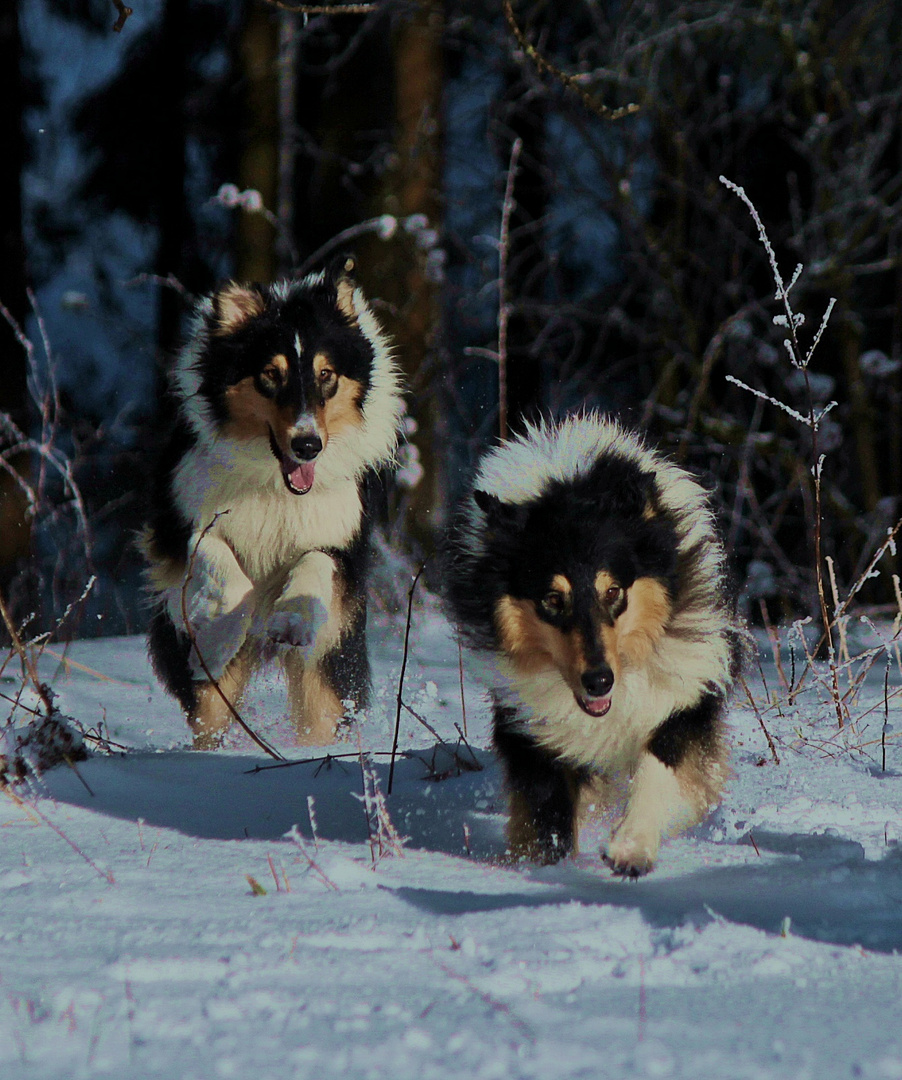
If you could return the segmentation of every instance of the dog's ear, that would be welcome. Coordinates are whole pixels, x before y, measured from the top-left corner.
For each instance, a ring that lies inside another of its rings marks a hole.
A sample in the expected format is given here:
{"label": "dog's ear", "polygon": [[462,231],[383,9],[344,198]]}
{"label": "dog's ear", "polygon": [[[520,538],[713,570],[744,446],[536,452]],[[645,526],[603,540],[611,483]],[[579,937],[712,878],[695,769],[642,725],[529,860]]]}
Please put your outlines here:
{"label": "dog's ear", "polygon": [[336,305],[339,311],[352,322],[357,322],[357,312],[352,298],[357,285],[355,277],[356,261],[353,255],[346,253],[331,259],[325,269],[327,281],[333,282],[336,292]]}
{"label": "dog's ear", "polygon": [[265,301],[259,289],[253,285],[242,285],[230,281],[212,297],[216,333],[223,335],[231,334],[252,319],[262,314],[265,308]]}
{"label": "dog's ear", "polygon": [[487,523],[490,529],[501,531],[517,531],[522,528],[525,523],[528,511],[524,505],[506,503],[493,494],[477,489],[473,491],[473,498],[478,508],[486,515]]}

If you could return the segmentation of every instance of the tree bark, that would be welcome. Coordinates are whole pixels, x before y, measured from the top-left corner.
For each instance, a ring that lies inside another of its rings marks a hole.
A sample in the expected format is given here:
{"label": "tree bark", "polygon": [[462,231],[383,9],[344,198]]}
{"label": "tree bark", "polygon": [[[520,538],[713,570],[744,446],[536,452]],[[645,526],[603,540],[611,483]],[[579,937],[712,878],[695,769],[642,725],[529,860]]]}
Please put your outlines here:
{"label": "tree bark", "polygon": [[[256,5],[249,5],[240,43],[240,58],[245,94],[243,142],[239,172],[241,188],[259,191],[264,208],[275,213],[279,192],[279,105],[278,64],[279,54],[278,13]],[[240,280],[270,283],[276,275],[275,229],[263,213],[243,209],[239,215],[236,262],[236,275]]]}
{"label": "tree bark", "polygon": [[[0,129],[6,174],[13,179],[0,203],[0,300],[21,327],[29,310],[26,292],[26,259],[22,229],[22,206],[19,180],[25,160],[25,144],[22,122],[24,107],[24,90],[20,67],[22,45],[18,26],[18,4],[11,0],[0,8]],[[8,472],[0,471],[0,588],[5,588],[18,560],[27,556],[30,549],[30,528],[27,516],[27,499]],[[26,354],[7,321],[0,318],[0,412],[8,413],[21,429],[28,426]],[[23,454],[12,462],[17,469],[27,470],[27,460]],[[10,445],[0,432],[0,450]]]}

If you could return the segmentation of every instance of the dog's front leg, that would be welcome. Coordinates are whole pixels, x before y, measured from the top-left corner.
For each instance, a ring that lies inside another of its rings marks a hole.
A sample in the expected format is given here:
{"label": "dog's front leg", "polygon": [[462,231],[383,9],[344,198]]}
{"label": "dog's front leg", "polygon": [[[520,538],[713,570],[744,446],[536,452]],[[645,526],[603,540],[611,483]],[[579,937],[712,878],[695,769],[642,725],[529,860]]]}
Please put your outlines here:
{"label": "dog's front leg", "polygon": [[631,781],[626,811],[613,833],[604,855],[604,860],[617,874],[627,877],[638,877],[650,871],[656,861],[662,839],[672,837],[698,823],[707,811],[708,803],[700,787],[693,783],[692,768],[689,762],[683,761],[674,768],[666,764],[651,752],[642,753],[639,764]]}
{"label": "dog's front leg", "polygon": [[516,728],[513,723],[516,715],[512,708],[496,704],[495,715],[494,746],[503,764],[509,795],[510,813],[507,832],[509,854],[515,859],[527,859],[546,864],[555,863],[575,852],[577,844],[576,809],[580,781],[575,770],[560,761],[550,752],[542,747],[527,733]]}
{"label": "dog's front leg", "polygon": [[228,727],[233,715],[221,697],[224,693],[234,706],[243,692],[249,669],[246,641],[253,614],[254,587],[240,566],[231,548],[221,538],[208,534],[193,538],[188,550],[193,553],[182,585],[169,590],[167,601],[168,615],[177,632],[189,639],[188,667],[195,684],[194,704],[188,711],[188,722],[195,734],[195,745],[202,748],[215,745],[224,729]]}
{"label": "dog's front leg", "polygon": [[341,586],[335,560],[324,552],[315,551],[305,555],[294,569],[273,607],[266,629],[267,640],[283,653],[288,685],[291,712],[301,743],[324,746],[333,740],[337,723],[343,712],[342,703],[327,677],[327,660],[341,637],[343,628]]}
{"label": "dog's front leg", "polygon": [[168,612],[174,626],[193,641],[189,661],[193,675],[200,681],[206,681],[208,673],[218,680],[245,642],[253,614],[253,585],[241,568],[231,548],[220,538],[207,534],[199,539],[193,538],[189,548],[193,553],[182,586],[170,590],[167,599]]}

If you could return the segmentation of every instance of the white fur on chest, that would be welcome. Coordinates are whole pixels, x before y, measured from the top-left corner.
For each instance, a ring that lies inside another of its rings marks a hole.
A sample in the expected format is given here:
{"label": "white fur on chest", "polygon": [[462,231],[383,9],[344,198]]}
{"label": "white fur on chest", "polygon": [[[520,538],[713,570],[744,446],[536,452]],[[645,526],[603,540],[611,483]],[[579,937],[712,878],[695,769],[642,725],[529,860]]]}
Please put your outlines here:
{"label": "white fur on chest", "polygon": [[262,440],[239,444],[225,440],[213,447],[197,447],[189,451],[174,475],[173,485],[177,506],[190,522],[193,531],[200,532],[216,520],[209,532],[225,541],[234,552],[248,578],[257,583],[296,564],[306,552],[324,548],[346,548],[360,530],[362,507],[356,481],[352,477],[332,478],[327,486],[317,481],[309,493],[297,496],[287,491],[268,447]]}

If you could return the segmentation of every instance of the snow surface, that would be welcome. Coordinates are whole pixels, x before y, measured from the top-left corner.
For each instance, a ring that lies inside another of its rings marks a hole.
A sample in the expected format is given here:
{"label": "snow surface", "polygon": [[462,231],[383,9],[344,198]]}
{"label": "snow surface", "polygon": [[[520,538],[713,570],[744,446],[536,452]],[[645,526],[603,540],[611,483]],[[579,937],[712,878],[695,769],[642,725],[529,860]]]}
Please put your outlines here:
{"label": "snow surface", "polygon": [[[242,714],[271,742],[307,763],[277,767],[240,732],[216,753],[189,752],[185,722],[153,679],[138,637],[75,643],[66,657],[104,676],[43,656],[64,711],[129,750],[53,771],[0,804],[0,1077],[13,1078],[392,1078],[675,1077],[735,1080],[766,1078],[902,1078],[902,755],[891,737],[882,770],[883,669],[856,710],[878,707],[843,739],[816,691],[764,714],[782,760],[775,766],[754,713],[737,701],[732,713],[735,774],[722,807],[692,835],[665,845],[658,869],[636,883],[613,880],[598,856],[603,826],[584,830],[581,855],[555,868],[503,864],[503,795],[488,746],[488,714],[480,688],[466,676],[468,752],[454,728],[462,724],[457,645],[448,627],[428,604],[415,618],[403,697],[452,747],[444,747],[406,710],[388,810],[405,847],[368,829],[356,732],[330,750],[339,757],[323,762],[320,750],[292,750],[283,691],[271,675],[260,677]],[[376,704],[356,727],[383,795],[388,789],[390,747],[404,627],[375,627]],[[890,720],[899,720],[898,696],[890,702]]]}

